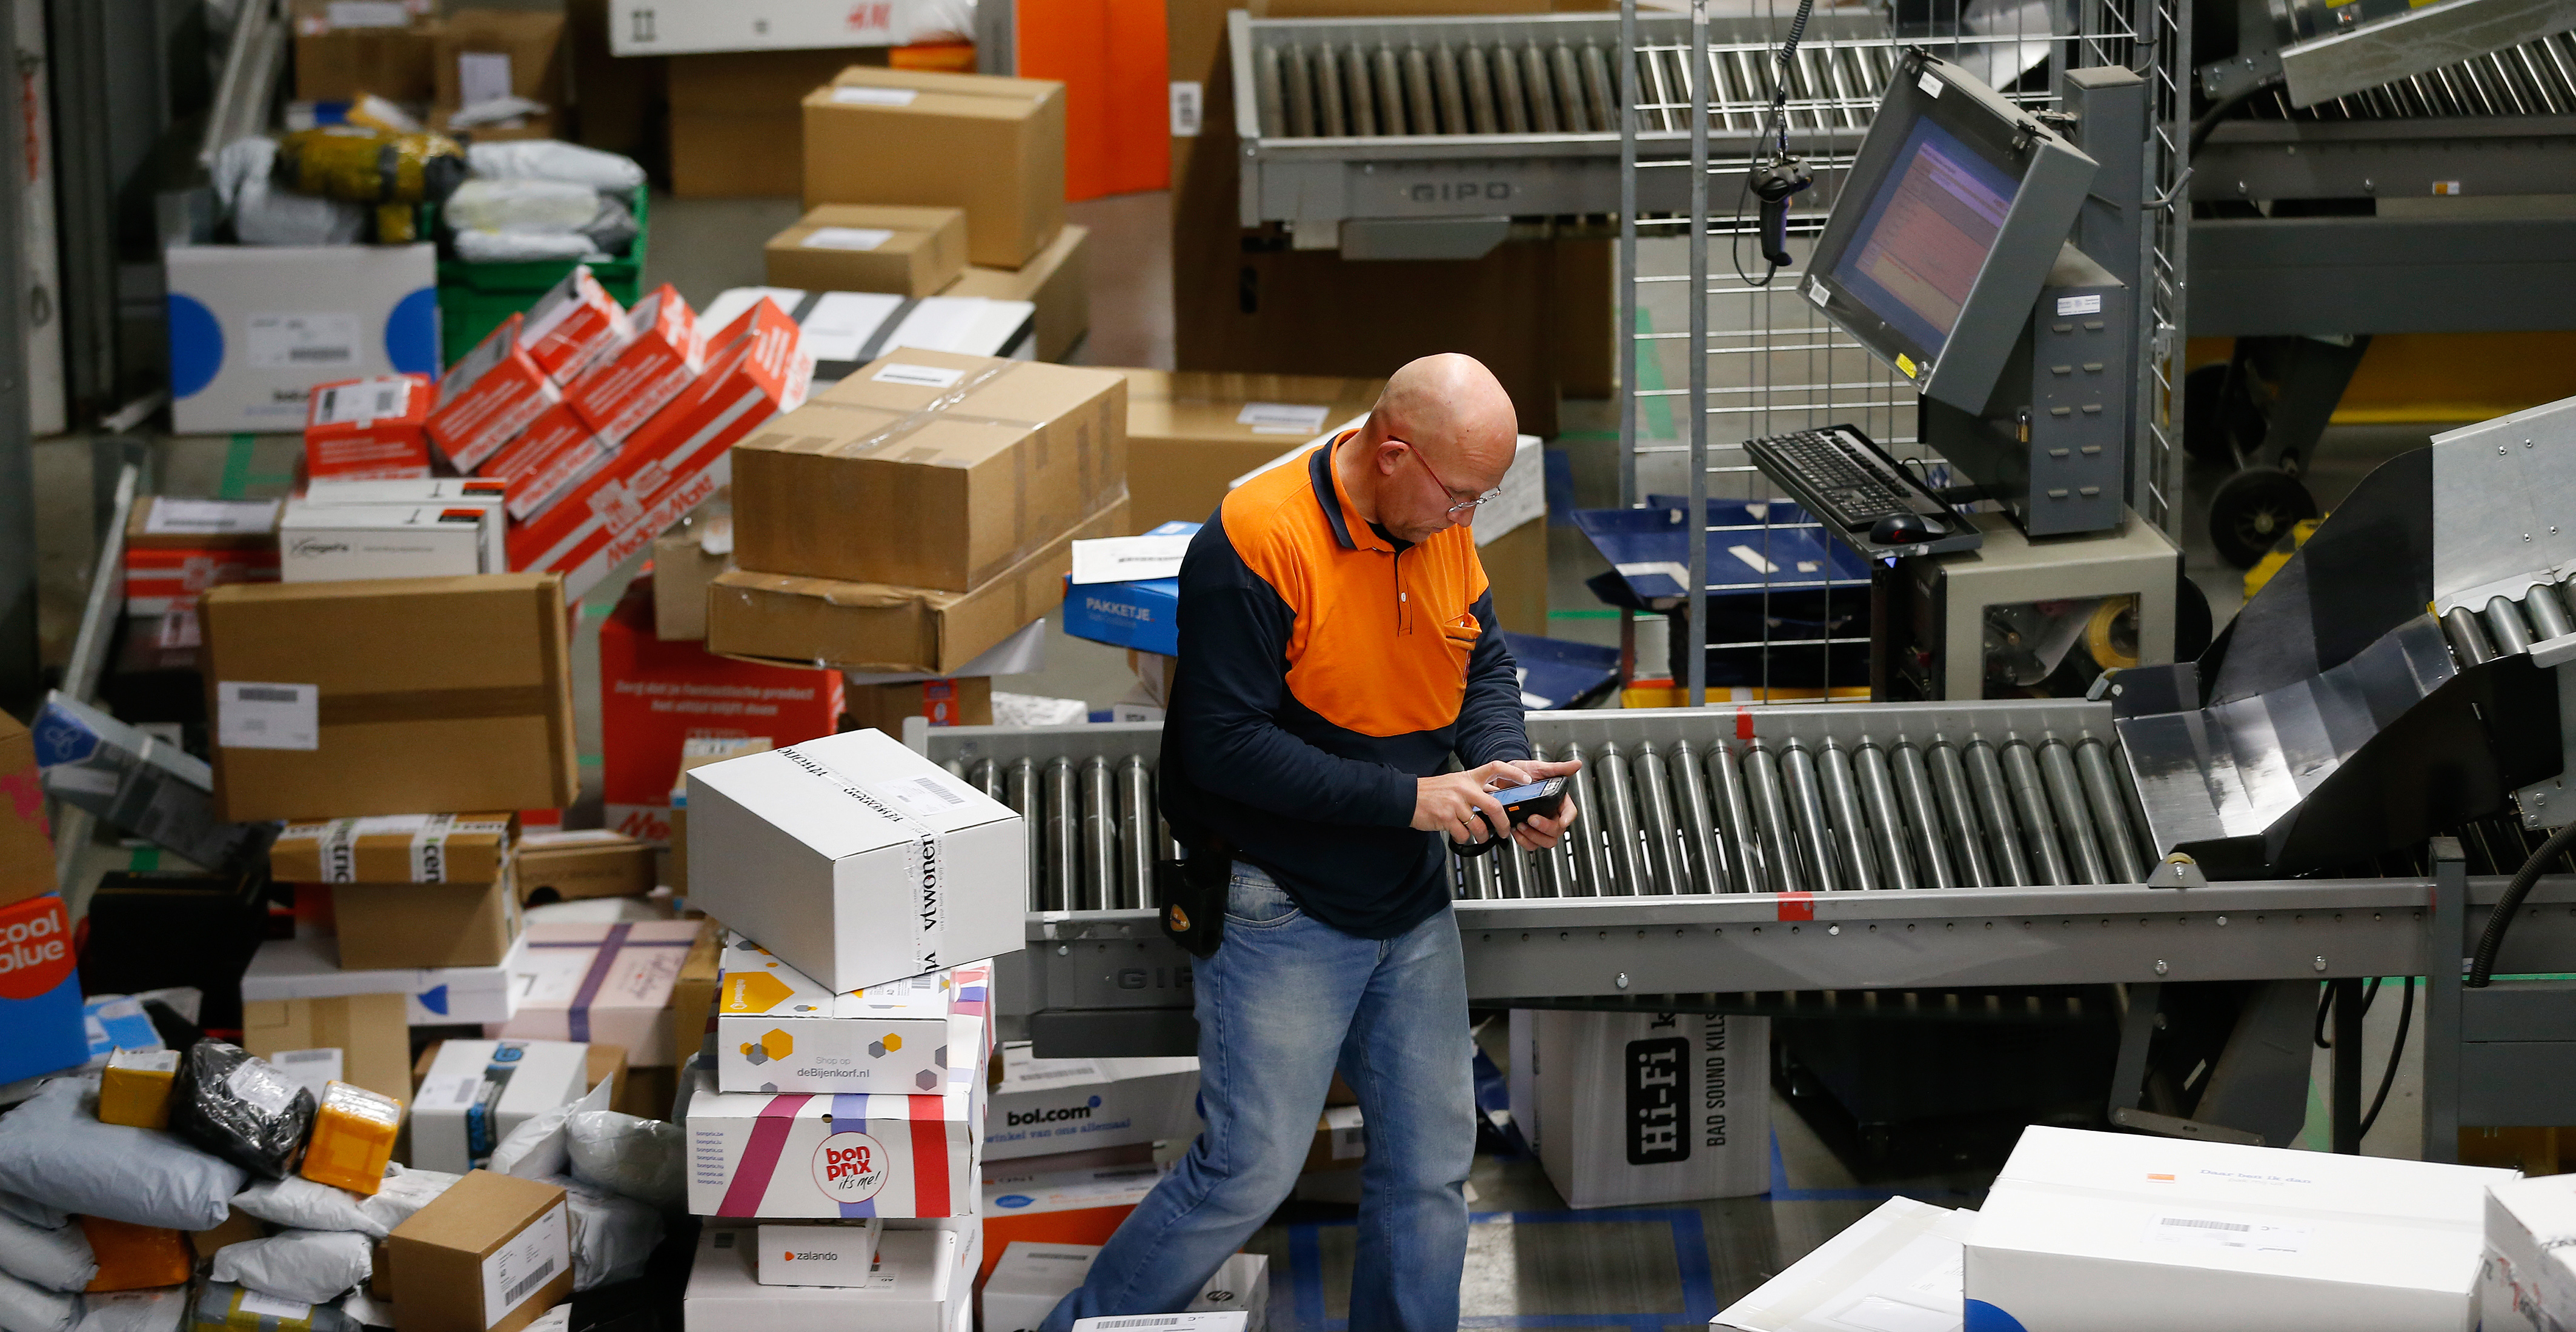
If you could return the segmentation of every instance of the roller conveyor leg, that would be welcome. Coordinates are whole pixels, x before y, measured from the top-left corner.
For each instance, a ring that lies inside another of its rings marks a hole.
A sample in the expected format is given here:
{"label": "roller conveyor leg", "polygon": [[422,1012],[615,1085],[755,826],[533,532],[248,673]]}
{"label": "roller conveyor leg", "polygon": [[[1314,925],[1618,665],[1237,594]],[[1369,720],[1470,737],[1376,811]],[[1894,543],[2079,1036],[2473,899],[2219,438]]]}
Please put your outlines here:
{"label": "roller conveyor leg", "polygon": [[1987,847],[1994,859],[1995,877],[1985,886],[2032,886],[2037,882],[2023,844],[2011,797],[1993,747],[1981,740],[1970,743],[1963,757],[1978,814],[1987,834]]}
{"label": "roller conveyor leg", "polygon": [[1105,758],[1094,756],[1085,763],[1081,775],[1081,910],[1107,910],[1113,906],[1120,872],[1117,839],[1115,780]]}
{"label": "roller conveyor leg", "polygon": [[1045,821],[1042,815],[1038,776],[1034,761],[1023,757],[1014,763],[1006,774],[1006,803],[1022,817],[1030,910],[1048,910],[1044,871]]}
{"label": "roller conveyor leg", "polygon": [[1428,55],[1418,46],[1408,47],[1401,59],[1400,70],[1412,132],[1419,136],[1445,132],[1436,108],[1436,95]]}
{"label": "roller conveyor leg", "polygon": [[1157,824],[1151,776],[1141,756],[1130,756],[1123,760],[1117,771],[1120,866],[1118,906],[1122,909],[1139,909],[1148,905],[1153,881]]}
{"label": "roller conveyor leg", "polygon": [[1045,769],[1044,796],[1046,815],[1046,903],[1043,910],[1079,910],[1080,851],[1077,813],[1078,797],[1076,774],[1068,758],[1056,757]]}
{"label": "roller conveyor leg", "polygon": [[1907,843],[1906,820],[1898,802],[1886,753],[1876,745],[1864,743],[1856,753],[1855,769],[1863,805],[1868,816],[1878,862],[1883,876],[1880,887],[1907,891],[1918,884]]}
{"label": "roller conveyor leg", "polygon": [[2109,866],[2118,883],[2145,883],[2144,861],[2137,850],[2137,840],[2128,822],[2125,804],[2105,746],[2100,740],[2088,738],[2077,744],[2074,755],[2076,767],[2101,836]]}
{"label": "roller conveyor leg", "polygon": [[1566,132],[1579,134],[1594,132],[1598,127],[1593,124],[1587,105],[1579,59],[1569,45],[1561,41],[1553,48],[1551,72],[1558,100],[1560,120]]}
{"label": "roller conveyor leg", "polygon": [[1933,792],[1930,778],[1920,751],[1912,745],[1900,744],[1894,748],[1893,775],[1913,846],[1921,885],[1939,888],[1956,887],[1959,882],[1946,849],[1945,822]]}
{"label": "roller conveyor leg", "polygon": [[1319,46],[1312,63],[1315,77],[1319,132],[1326,137],[1341,138],[1351,134],[1344,95],[1343,58],[1333,45],[1327,43]]}
{"label": "roller conveyor leg", "polygon": [[1523,85],[1520,58],[1508,45],[1498,45],[1490,51],[1489,60],[1502,133],[1524,134],[1532,132],[1527,92]]}
{"label": "roller conveyor leg", "polygon": [[1701,894],[1723,892],[1727,877],[1720,851],[1699,755],[1687,740],[1675,740],[1669,755],[1669,770],[1679,819],[1681,843],[1687,863],[1687,878],[1675,881],[1675,890]]}
{"label": "roller conveyor leg", "polygon": [[1534,39],[1521,51],[1521,74],[1529,102],[1533,133],[1556,134],[1563,130],[1557,107],[1557,100],[1546,56]]}
{"label": "roller conveyor leg", "polygon": [[1345,93],[1349,103],[1350,131],[1353,136],[1364,137],[1380,136],[1381,132],[1368,55],[1355,45],[1342,54],[1342,74]]}
{"label": "roller conveyor leg", "polygon": [[1576,823],[1567,833],[1572,844],[1568,852],[1577,881],[1576,896],[1594,897],[1604,895],[1608,869],[1603,831],[1608,825],[1607,810],[1599,795],[1600,785],[1594,763],[1585,762],[1586,755],[1579,744],[1568,743],[1562,758],[1584,764],[1575,775],[1575,790],[1579,806]]}
{"label": "roller conveyor leg", "polygon": [[1290,46],[1281,53],[1281,77],[1283,88],[1283,116],[1287,134],[1291,137],[1312,137],[1316,131],[1316,111],[1307,52],[1302,47]]}
{"label": "roller conveyor leg", "polygon": [[2072,882],[2034,756],[2026,743],[2015,740],[2007,742],[2000,755],[2004,773],[2033,858],[2031,863],[2038,882],[2043,885],[2067,885]]}
{"label": "roller conveyor leg", "polygon": [[1461,73],[1454,50],[1445,42],[1435,48],[1431,56],[1431,65],[1435,94],[1444,134],[1459,134],[1475,132],[1468,114],[1466,97]]}
{"label": "roller conveyor leg", "polygon": [[1772,891],[1791,892],[1806,890],[1808,881],[1796,851],[1796,835],[1791,827],[1784,798],[1778,760],[1767,746],[1757,740],[1746,752],[1743,759],[1743,773],[1752,811],[1758,824],[1769,887]]}
{"label": "roller conveyor leg", "polygon": [[2038,750],[2040,773],[2059,829],[2065,834],[2073,852],[2073,867],[2083,875],[2081,882],[2088,885],[2106,884],[2113,881],[2088,809],[2070,750],[2063,742],[2051,739]]}
{"label": "roller conveyor leg", "polygon": [[1609,876],[1602,884],[1603,895],[1632,896],[1652,891],[1639,837],[1637,807],[1626,757],[1616,743],[1605,743],[1601,749],[1599,783],[1605,806],[1604,828]]}
{"label": "roller conveyor leg", "polygon": [[1832,821],[1835,858],[1843,868],[1843,888],[1872,891],[1882,885],[1870,840],[1870,829],[1861,802],[1850,752],[1829,740],[1822,755],[1821,775],[1829,816]]}
{"label": "roller conveyor leg", "polygon": [[1380,133],[1387,136],[1405,136],[1417,131],[1407,123],[1404,95],[1396,56],[1391,47],[1382,44],[1370,58],[1369,64],[1376,111]]}
{"label": "roller conveyor leg", "polygon": [[1780,763],[1789,812],[1795,826],[1796,848],[1804,875],[1813,891],[1834,891],[1849,886],[1835,873],[1831,831],[1813,755],[1800,741],[1792,740],[1784,751]]}
{"label": "roller conveyor leg", "polygon": [[1471,45],[1461,48],[1458,58],[1472,132],[1479,134],[1503,133],[1503,122],[1498,112],[1495,83],[1484,49]]}
{"label": "roller conveyor leg", "polygon": [[1641,892],[1664,895],[1687,891],[1688,871],[1682,859],[1668,770],[1663,755],[1651,741],[1641,744],[1631,761],[1633,785],[1645,850],[1645,864],[1650,878]]}
{"label": "roller conveyor leg", "polygon": [[1751,892],[1769,891],[1760,831],[1747,798],[1744,774],[1723,741],[1712,743],[1705,764],[1726,859],[1727,875],[1724,891]]}

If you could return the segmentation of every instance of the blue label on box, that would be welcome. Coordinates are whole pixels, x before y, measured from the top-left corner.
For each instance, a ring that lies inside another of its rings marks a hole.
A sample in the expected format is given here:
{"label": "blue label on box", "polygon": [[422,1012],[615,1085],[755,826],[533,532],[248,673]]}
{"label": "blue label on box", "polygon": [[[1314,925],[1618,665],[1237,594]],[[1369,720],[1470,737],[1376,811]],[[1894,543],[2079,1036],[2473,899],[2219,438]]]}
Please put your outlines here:
{"label": "blue label on box", "polygon": [[72,713],[49,702],[35,720],[33,736],[38,766],[50,767],[87,758],[98,746],[98,737],[82,720]]}
{"label": "blue label on box", "polygon": [[[1121,647],[1176,657],[1178,579],[1158,579],[1119,583],[1072,584],[1069,577],[1063,609],[1064,629],[1070,635]],[[1141,535],[1171,536],[1195,534],[1201,524],[1172,520]]]}

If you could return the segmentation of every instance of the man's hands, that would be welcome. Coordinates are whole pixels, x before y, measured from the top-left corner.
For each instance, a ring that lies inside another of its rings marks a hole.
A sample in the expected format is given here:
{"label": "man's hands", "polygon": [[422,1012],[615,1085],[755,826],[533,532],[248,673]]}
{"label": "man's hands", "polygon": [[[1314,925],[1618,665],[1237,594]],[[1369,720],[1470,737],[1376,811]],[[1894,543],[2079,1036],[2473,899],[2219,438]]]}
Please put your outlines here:
{"label": "man's hands", "polygon": [[1579,761],[1493,761],[1471,770],[1417,779],[1417,800],[1411,828],[1443,833],[1455,842],[1471,844],[1487,840],[1496,828],[1511,828],[1516,843],[1529,850],[1542,850],[1553,847],[1578,814],[1570,790],[1554,818],[1535,816],[1514,828],[1499,802],[1489,793],[1494,789],[1525,785],[1579,770]]}

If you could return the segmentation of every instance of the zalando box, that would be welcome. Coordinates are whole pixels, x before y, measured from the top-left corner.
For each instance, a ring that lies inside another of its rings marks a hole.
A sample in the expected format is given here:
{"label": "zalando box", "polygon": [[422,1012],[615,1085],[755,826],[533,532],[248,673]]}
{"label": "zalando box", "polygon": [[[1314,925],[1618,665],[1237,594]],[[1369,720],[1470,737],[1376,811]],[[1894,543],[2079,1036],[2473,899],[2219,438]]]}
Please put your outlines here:
{"label": "zalando box", "polygon": [[684,1332],[740,1332],[751,1327],[770,1332],[948,1332],[952,1290],[959,1278],[955,1256],[964,1237],[947,1229],[885,1230],[878,1241],[874,1261],[851,1284],[834,1286],[762,1284],[753,1252],[761,1231],[710,1226],[703,1230],[682,1303]]}
{"label": "zalando box", "polygon": [[1967,1327],[2049,1332],[2124,1332],[2202,1327],[2242,1332],[2420,1332],[2474,1329],[2487,1186],[2517,1178],[2504,1170],[2033,1126],[2025,1131],[1965,1240],[1964,1291]]}
{"label": "zalando box", "polygon": [[1022,820],[1012,810],[880,731],[861,729],[695,768],[687,773],[690,903],[769,947],[780,959],[836,994],[922,974],[962,960],[992,957],[1020,949],[1027,878]]}
{"label": "zalando box", "polygon": [[981,987],[990,968],[983,965],[940,970],[838,994],[804,976],[767,950],[737,935],[723,952],[717,1002],[717,1074],[719,1089],[730,1092],[936,1092],[947,1075],[949,1016],[961,982]]}

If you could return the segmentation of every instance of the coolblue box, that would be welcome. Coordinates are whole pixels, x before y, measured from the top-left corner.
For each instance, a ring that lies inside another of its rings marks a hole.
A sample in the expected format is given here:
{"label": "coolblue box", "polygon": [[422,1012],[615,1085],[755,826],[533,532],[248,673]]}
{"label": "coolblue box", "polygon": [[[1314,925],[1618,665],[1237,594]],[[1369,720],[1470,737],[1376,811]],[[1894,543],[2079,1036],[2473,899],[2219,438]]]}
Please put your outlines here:
{"label": "coolblue box", "polygon": [[90,1056],[81,991],[72,948],[71,926],[61,896],[49,893],[0,907],[0,1084],[81,1067]]}
{"label": "coolblue box", "polygon": [[170,379],[174,433],[301,432],[311,389],[319,384],[409,372],[436,376],[440,371],[434,244],[404,246],[175,246],[165,251]]}
{"label": "coolblue box", "polygon": [[[1169,657],[1178,655],[1176,614],[1178,598],[1177,578],[1074,585],[1068,576],[1064,606],[1064,629],[1069,635]],[[1157,526],[1141,536],[1195,535],[1201,524],[1174,520]]]}

